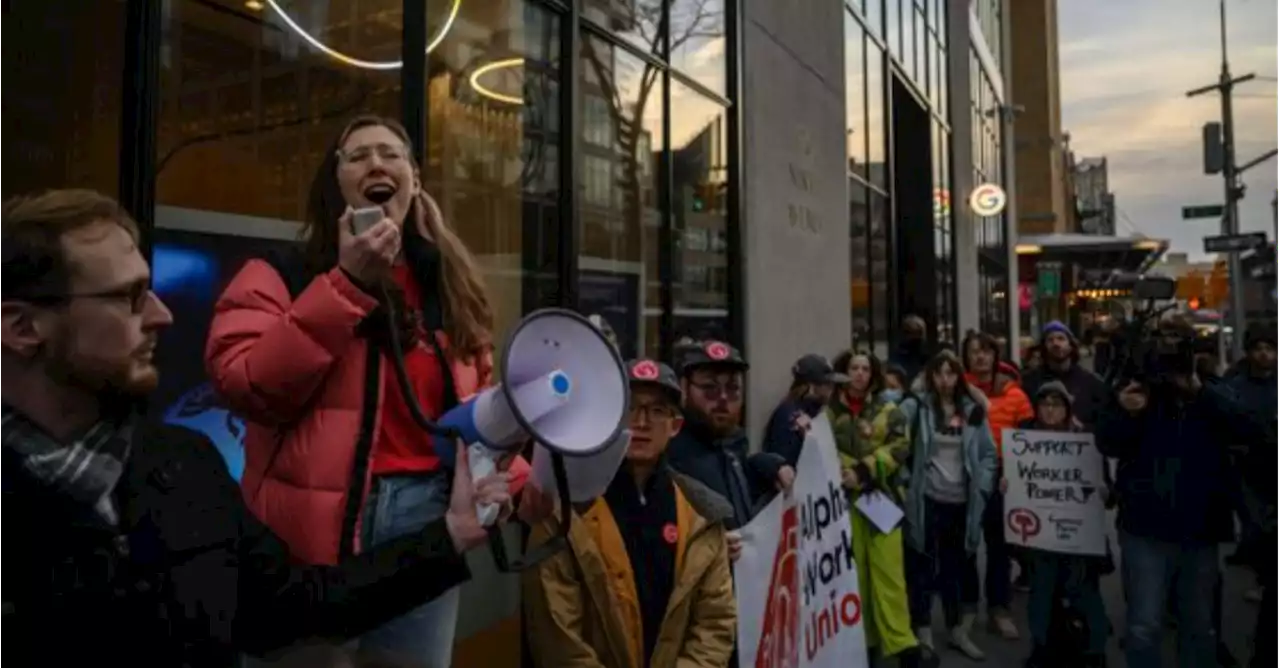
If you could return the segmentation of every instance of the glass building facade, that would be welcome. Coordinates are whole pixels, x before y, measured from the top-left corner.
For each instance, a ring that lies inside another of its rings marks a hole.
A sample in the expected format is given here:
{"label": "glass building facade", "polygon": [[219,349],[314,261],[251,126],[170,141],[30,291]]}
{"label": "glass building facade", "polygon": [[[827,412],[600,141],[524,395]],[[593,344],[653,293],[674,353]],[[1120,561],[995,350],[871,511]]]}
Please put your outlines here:
{"label": "glass building facade", "polygon": [[304,216],[311,179],[331,143],[350,117],[364,112],[403,120],[414,143],[424,184],[482,265],[502,331],[530,310],[555,304],[602,315],[617,333],[623,353],[659,355],[683,334],[741,338],[731,318],[734,174],[730,170],[733,80],[729,76],[731,3],[702,0],[496,0],[491,2],[376,0],[112,0],[90,3],[55,0],[5,5],[5,126],[16,145],[5,146],[5,196],[46,187],[87,186],[118,196],[141,221],[154,245],[170,231],[280,240],[292,237]]}
{"label": "glass building facade", "polygon": [[885,357],[896,341],[900,319],[912,313],[924,317],[936,342],[955,342],[957,317],[951,175],[951,130],[946,112],[949,102],[946,0],[852,0],[846,3],[845,19],[847,176],[849,182],[852,328],[855,342]]}

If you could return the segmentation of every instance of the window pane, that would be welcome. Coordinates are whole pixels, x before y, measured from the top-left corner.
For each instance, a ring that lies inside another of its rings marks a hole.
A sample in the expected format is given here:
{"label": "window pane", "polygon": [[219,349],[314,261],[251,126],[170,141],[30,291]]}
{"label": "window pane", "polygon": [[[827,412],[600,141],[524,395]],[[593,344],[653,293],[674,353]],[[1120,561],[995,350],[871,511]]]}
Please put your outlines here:
{"label": "window pane", "polygon": [[[726,55],[724,0],[669,0],[671,32],[670,41],[670,65],[718,94],[725,94]],[[639,0],[645,2],[657,4],[657,0]]]}
{"label": "window pane", "polygon": [[202,0],[170,1],[163,30],[157,165],[157,226],[189,225],[196,219],[221,231],[272,235],[304,219],[308,188],[337,135],[355,113],[366,112],[398,117],[400,106],[399,72],[375,70],[317,52],[298,32],[302,31],[352,60],[399,61],[399,0],[370,0],[359,15],[331,13],[326,0],[292,2],[287,10],[297,29],[270,14],[267,27],[231,15]]}
{"label": "window pane", "polygon": [[601,113],[583,119],[582,168],[580,305],[584,313],[600,314],[614,328],[623,357],[657,354],[656,325],[641,327],[643,313],[645,323],[656,323],[660,312],[658,288],[658,234],[661,223],[658,192],[658,161],[662,147],[662,80],[657,69],[599,39],[584,35],[582,47],[582,106],[595,106]]}
{"label": "window pane", "polygon": [[884,12],[883,8],[885,0],[866,0],[864,15],[866,22],[867,29],[872,33],[878,35],[882,34]]}
{"label": "window pane", "polygon": [[845,48],[846,62],[845,66],[846,80],[846,129],[848,168],[850,172],[867,177],[866,86],[863,28],[847,12],[845,16],[846,41]]}
{"label": "window pane", "polygon": [[[481,266],[495,315],[495,332],[507,332],[526,312],[556,303],[559,174],[558,131],[559,22],[552,13],[533,3],[509,3],[500,12],[495,5],[462,2],[454,27],[430,53],[427,92],[427,157],[422,180]],[[431,3],[427,34],[436,34],[436,8],[444,3]]]}
{"label": "window pane", "polygon": [[896,55],[901,54],[901,43],[902,21],[901,4],[902,0],[886,0],[885,17],[886,22],[885,33],[885,40],[888,45],[889,52]]}
{"label": "window pane", "polygon": [[889,264],[889,258],[892,254],[889,239],[888,223],[889,217],[889,200],[884,196],[873,193],[869,199],[870,204],[868,213],[871,302],[872,311],[871,318],[875,353],[882,359],[888,359],[888,340],[890,328],[890,296],[891,292]]}
{"label": "window pane", "polygon": [[857,179],[849,178],[850,251],[851,261],[851,312],[853,341],[857,347],[870,342],[871,335],[871,301],[869,241],[870,227],[868,216],[868,188]]}
{"label": "window pane", "polygon": [[[579,3],[582,18],[598,25],[637,47],[641,51],[661,57],[663,45],[661,37],[663,0],[633,0],[622,2],[615,0],[573,0]],[[488,2],[475,3],[500,7],[504,3]]]}
{"label": "window pane", "polygon": [[709,242],[705,250],[689,247],[678,248],[674,257],[675,339],[682,336],[727,338],[729,333],[728,312],[727,180],[726,109],[674,81],[671,93],[671,138],[674,186],[672,197],[673,224],[677,238],[706,237]]}
{"label": "window pane", "polygon": [[5,3],[3,34],[4,85],[3,90],[4,174],[3,197],[51,188],[87,187],[115,196],[118,189],[119,140],[122,74],[124,67],[124,1],[99,1],[86,6],[66,0],[37,2]]}
{"label": "window pane", "polygon": [[868,169],[870,182],[882,188],[886,186],[886,166],[885,162],[887,117],[885,107],[884,53],[872,43],[867,44],[867,71],[866,82],[868,101],[867,105]]}

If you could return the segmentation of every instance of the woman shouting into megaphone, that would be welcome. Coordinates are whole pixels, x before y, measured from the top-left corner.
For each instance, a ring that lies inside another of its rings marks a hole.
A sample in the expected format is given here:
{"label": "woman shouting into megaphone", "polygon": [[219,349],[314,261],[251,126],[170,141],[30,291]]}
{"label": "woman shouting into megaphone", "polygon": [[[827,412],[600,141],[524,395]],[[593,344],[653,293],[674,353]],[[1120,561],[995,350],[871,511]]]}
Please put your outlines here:
{"label": "woman shouting into megaphone", "polygon": [[[248,262],[230,283],[216,305],[206,350],[207,368],[220,395],[246,419],[244,493],[252,510],[288,543],[294,556],[309,563],[336,563],[339,558],[418,530],[447,510],[451,480],[434,448],[435,436],[415,423],[409,402],[417,402],[424,415],[432,420],[491,382],[493,313],[473,258],[422,187],[405,129],[393,120],[365,115],[352,121],[339,136],[312,183],[302,241],[294,252]],[[457,589],[361,637],[362,647],[436,668],[450,666],[458,602]],[[393,373],[392,336],[396,334],[413,397],[404,395]],[[512,492],[519,492],[529,468],[521,459],[511,464]]]}

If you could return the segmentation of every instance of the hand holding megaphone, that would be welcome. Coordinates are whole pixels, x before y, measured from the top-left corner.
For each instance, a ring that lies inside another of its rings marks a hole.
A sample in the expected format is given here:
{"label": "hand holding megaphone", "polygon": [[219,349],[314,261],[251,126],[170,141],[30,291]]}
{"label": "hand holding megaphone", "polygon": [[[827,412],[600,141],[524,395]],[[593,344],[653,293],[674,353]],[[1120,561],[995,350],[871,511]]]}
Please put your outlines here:
{"label": "hand holding megaphone", "polygon": [[[600,496],[620,466],[630,435],[622,426],[629,400],[629,379],[618,352],[588,320],[573,312],[546,308],[525,317],[512,333],[499,364],[501,382],[448,411],[437,423],[442,430],[459,436],[464,446],[454,451],[448,438],[436,452],[447,465],[456,460],[467,459],[474,479],[498,471],[498,461],[533,440],[535,444],[530,482],[543,494],[557,492],[552,461],[561,457],[568,474],[568,493],[574,503]],[[482,523],[493,524],[501,510],[494,505],[476,509]]]}
{"label": "hand holding megaphone", "polygon": [[461,553],[486,542],[488,536],[485,523],[479,515],[477,508],[501,508],[511,502],[509,487],[510,477],[507,473],[495,471],[474,478],[468,457],[459,457],[456,463],[449,507],[445,514],[446,524],[456,550]]}

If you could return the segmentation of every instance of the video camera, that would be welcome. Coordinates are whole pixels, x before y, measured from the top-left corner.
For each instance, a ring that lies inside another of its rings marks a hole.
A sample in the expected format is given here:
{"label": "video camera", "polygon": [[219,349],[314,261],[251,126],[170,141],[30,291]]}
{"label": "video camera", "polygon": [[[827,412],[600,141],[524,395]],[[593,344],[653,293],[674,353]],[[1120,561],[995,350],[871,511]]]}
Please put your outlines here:
{"label": "video camera", "polygon": [[1176,303],[1162,305],[1158,303],[1174,298],[1176,291],[1176,282],[1170,278],[1137,276],[1133,277],[1118,277],[1117,284],[1131,289],[1132,298],[1138,302],[1145,302],[1136,308],[1134,314],[1120,328],[1115,345],[1116,357],[1108,372],[1106,380],[1111,387],[1118,389],[1127,386],[1131,381],[1151,386],[1168,383],[1173,376],[1190,376],[1195,370],[1195,336],[1190,327],[1162,320],[1162,316],[1176,308]]}

